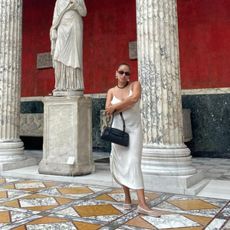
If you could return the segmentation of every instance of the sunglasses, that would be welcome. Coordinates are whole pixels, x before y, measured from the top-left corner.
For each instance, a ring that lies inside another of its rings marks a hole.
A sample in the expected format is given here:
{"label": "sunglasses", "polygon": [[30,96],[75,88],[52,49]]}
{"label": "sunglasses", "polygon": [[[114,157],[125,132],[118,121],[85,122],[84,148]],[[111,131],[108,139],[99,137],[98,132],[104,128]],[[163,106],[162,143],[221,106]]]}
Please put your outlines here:
{"label": "sunglasses", "polygon": [[126,72],[121,70],[117,72],[121,75],[125,74],[125,76],[130,76],[130,72]]}

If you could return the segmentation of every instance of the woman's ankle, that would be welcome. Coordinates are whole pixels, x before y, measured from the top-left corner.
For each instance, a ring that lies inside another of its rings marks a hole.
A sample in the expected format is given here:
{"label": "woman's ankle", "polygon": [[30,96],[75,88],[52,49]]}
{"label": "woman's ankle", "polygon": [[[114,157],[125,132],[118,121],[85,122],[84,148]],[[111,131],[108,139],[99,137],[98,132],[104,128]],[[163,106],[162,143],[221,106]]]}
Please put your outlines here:
{"label": "woman's ankle", "polygon": [[132,203],[131,199],[125,199],[124,203],[127,204],[131,204]]}
{"label": "woman's ankle", "polygon": [[145,203],[139,203],[138,206],[143,209],[147,210],[151,210],[151,208]]}

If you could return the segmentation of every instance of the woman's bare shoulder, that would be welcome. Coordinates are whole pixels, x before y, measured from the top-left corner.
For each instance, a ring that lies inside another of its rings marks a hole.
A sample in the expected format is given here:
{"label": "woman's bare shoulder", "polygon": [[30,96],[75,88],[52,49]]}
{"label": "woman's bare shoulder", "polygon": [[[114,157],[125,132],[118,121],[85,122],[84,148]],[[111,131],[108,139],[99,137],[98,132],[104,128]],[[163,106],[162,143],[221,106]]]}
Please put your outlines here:
{"label": "woman's bare shoulder", "polygon": [[107,92],[107,95],[109,95],[113,96],[114,94],[115,87],[110,88]]}
{"label": "woman's bare shoulder", "polygon": [[108,93],[113,93],[115,89],[115,87],[110,88],[107,92]]}
{"label": "woman's bare shoulder", "polygon": [[139,81],[133,81],[131,84],[132,89],[134,87],[140,87],[141,86]]}

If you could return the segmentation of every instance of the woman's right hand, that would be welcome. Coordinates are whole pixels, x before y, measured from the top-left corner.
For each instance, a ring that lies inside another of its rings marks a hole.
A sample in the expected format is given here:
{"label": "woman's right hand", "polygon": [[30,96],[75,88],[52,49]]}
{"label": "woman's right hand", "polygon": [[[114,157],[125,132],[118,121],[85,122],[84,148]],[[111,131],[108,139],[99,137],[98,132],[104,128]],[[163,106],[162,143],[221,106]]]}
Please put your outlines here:
{"label": "woman's right hand", "polygon": [[113,105],[109,105],[111,106],[106,107],[106,112],[110,117],[115,111],[115,106]]}

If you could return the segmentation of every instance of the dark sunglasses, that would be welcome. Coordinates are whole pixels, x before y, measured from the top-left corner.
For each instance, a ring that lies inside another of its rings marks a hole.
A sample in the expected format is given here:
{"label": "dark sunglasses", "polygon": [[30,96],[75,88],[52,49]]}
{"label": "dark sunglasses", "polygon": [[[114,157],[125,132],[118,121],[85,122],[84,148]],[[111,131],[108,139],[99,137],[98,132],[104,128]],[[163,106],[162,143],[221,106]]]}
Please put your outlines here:
{"label": "dark sunglasses", "polygon": [[126,72],[121,70],[122,71],[118,71],[118,73],[121,75],[125,74],[125,76],[130,76],[130,72]]}

